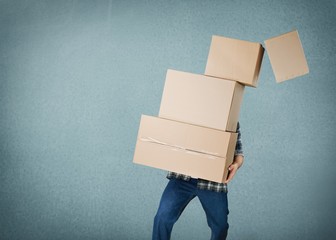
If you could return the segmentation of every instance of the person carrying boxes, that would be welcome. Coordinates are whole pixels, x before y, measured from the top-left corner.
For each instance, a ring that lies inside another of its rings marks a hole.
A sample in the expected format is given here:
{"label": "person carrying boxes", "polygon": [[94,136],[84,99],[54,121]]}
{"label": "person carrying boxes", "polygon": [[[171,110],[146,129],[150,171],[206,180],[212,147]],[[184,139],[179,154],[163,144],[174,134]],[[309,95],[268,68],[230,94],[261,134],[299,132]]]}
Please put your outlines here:
{"label": "person carrying boxes", "polygon": [[[174,225],[190,201],[197,196],[206,214],[208,226],[211,230],[211,240],[220,240],[226,239],[228,232],[228,212],[227,185],[233,178],[245,160],[242,146],[240,126],[238,119],[245,86],[257,88],[260,69],[264,53],[264,49],[260,43],[246,41],[219,36],[213,36],[204,75],[195,74],[168,69],[158,117],[142,115],[141,119],[133,162],[144,165],[161,169],[168,170],[167,177],[169,181],[162,194],[158,209],[154,219],[152,235],[153,240],[169,240]],[[309,70],[297,30],[266,40],[265,44],[277,82],[283,82],[307,74]]]}
{"label": "person carrying boxes", "polygon": [[[163,192],[154,221],[152,235],[152,240],[169,240],[174,225],[190,201],[197,196],[205,212],[208,225],[211,230],[211,240],[225,240],[228,233],[228,216],[229,212],[227,195],[228,191],[227,185],[234,177],[238,169],[242,166],[244,159],[241,136],[240,125],[238,121],[240,107],[242,100],[245,85],[256,87],[262,58],[264,52],[261,44],[243,41],[217,36],[213,36],[208,58],[205,75],[195,75],[168,70],[164,91],[162,98],[159,117],[220,130],[232,137],[236,136],[228,146],[226,150],[227,155],[223,158],[226,164],[211,168],[212,161],[208,160],[197,164],[193,162],[197,167],[210,170],[201,173],[196,170],[192,171],[186,168],[179,168],[185,172],[190,172],[194,177],[174,171],[168,171],[167,177],[169,181]],[[216,144],[216,141],[212,140],[212,144]],[[218,170],[220,174],[216,175]]]}

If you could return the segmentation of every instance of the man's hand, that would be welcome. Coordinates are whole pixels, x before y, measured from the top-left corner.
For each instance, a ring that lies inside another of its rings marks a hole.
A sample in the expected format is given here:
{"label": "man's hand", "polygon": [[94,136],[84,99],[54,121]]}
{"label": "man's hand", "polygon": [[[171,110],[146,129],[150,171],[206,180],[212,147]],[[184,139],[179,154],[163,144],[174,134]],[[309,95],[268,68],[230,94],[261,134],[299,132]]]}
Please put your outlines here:
{"label": "man's hand", "polygon": [[235,156],[233,163],[228,167],[229,173],[226,181],[224,182],[227,183],[232,180],[234,176],[236,173],[236,172],[241,166],[243,164],[244,158],[242,155],[239,155]]}

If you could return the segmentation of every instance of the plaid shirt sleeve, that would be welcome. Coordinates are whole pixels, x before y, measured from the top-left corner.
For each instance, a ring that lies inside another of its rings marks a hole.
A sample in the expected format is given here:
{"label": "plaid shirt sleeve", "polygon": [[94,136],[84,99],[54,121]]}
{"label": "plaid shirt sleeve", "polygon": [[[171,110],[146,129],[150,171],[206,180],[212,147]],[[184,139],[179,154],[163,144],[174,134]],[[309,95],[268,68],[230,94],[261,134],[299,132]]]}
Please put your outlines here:
{"label": "plaid shirt sleeve", "polygon": [[237,141],[235,149],[235,154],[234,154],[235,156],[240,155],[244,156],[242,142],[240,129],[240,125],[238,121],[237,128],[237,132],[238,134]]}

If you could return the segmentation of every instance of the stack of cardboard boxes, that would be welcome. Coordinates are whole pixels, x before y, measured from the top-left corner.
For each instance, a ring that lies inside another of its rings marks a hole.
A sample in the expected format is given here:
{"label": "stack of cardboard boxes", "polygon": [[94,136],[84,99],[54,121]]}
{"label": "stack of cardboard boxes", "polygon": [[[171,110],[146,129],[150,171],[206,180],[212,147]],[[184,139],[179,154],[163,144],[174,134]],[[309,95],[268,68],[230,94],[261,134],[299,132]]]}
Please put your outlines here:
{"label": "stack of cardboard boxes", "polygon": [[[225,182],[228,172],[228,166],[232,163],[237,139],[236,129],[245,86],[256,87],[258,80],[264,49],[260,43],[249,42],[225,37],[213,36],[204,75],[190,73],[172,70],[168,69],[158,117],[142,115],[138,135],[133,162],[139,164],[180,173],[217,182]],[[309,72],[297,31],[293,31],[275,38],[269,39],[265,43],[277,81],[283,81]],[[287,59],[291,59],[289,64]]]}

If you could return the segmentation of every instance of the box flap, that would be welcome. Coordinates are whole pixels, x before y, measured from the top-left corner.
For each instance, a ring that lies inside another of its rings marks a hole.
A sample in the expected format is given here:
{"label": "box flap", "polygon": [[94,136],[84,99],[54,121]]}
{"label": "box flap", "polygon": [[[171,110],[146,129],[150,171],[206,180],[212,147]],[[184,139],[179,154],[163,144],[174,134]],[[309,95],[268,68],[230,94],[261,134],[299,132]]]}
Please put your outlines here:
{"label": "box flap", "polygon": [[272,67],[277,82],[281,82],[295,78],[309,73],[309,69],[307,63],[297,29],[288,33],[283,34],[264,41],[266,46],[266,48]]}

